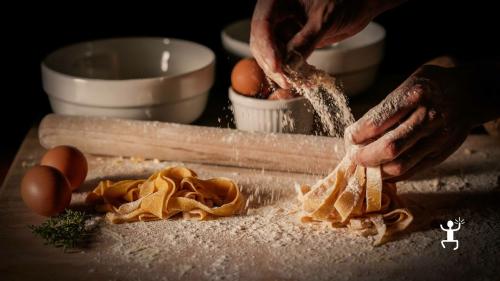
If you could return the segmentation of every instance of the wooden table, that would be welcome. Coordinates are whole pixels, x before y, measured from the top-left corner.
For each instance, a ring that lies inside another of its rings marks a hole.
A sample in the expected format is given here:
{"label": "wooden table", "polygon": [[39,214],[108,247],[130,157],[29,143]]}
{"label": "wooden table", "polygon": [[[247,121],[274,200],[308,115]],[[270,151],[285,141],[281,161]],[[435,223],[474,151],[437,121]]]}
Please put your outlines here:
{"label": "wooden table", "polygon": [[[309,225],[302,225],[293,218],[293,208],[297,206],[293,193],[292,182],[313,182],[318,178],[307,175],[261,171],[260,176],[248,177],[254,171],[203,165],[188,165],[204,176],[222,175],[232,177],[243,185],[247,194],[260,187],[266,203],[254,201],[253,212],[246,217],[221,219],[211,222],[203,222],[203,231],[193,235],[188,227],[200,222],[166,221],[115,226],[105,224],[94,245],[80,252],[70,253],[44,245],[40,239],[32,235],[27,226],[40,223],[45,219],[32,213],[24,206],[19,193],[20,180],[27,168],[37,163],[44,151],[38,142],[35,128],[28,133],[0,190],[0,280],[222,280],[226,279],[277,280],[493,280],[499,280],[500,234],[499,186],[500,176],[500,146],[498,141],[486,136],[470,136],[464,145],[442,165],[401,184],[399,189],[403,199],[408,202],[416,218],[410,233],[380,247],[373,248],[368,239],[350,234],[343,230],[337,231]],[[134,166],[134,160],[89,156],[90,170],[84,190],[88,190],[105,174],[111,177],[143,176],[152,171],[142,165]],[[446,235],[438,226],[460,216],[467,222],[456,235],[461,244],[459,250],[441,249],[440,242]],[[136,228],[151,230],[150,239],[165,239],[165,246],[157,249],[143,248],[135,250],[127,250],[138,243],[126,235]],[[109,167],[118,160],[128,163],[115,172]],[[262,228],[266,223],[276,236],[265,232]],[[187,236],[174,234],[184,228]],[[76,193],[72,199],[76,201],[83,196]],[[151,254],[136,254],[143,250]],[[145,166],[164,165],[151,163]],[[120,238],[127,242],[119,244]]]}

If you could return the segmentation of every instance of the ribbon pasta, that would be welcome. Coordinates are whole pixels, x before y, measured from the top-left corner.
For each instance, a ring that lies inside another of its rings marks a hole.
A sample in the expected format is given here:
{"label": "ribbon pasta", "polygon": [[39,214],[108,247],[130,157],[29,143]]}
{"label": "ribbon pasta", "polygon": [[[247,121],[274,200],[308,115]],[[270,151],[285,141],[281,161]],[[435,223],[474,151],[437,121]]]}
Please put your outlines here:
{"label": "ribbon pasta", "polygon": [[412,214],[402,204],[397,195],[395,184],[383,182],[380,167],[364,167],[355,165],[345,156],[338,166],[325,178],[319,181],[311,187],[304,185],[298,187],[298,197],[302,204],[302,208],[308,214],[301,218],[301,222],[326,222],[331,223],[332,227],[347,227],[364,235],[375,235],[374,245],[380,245],[386,242],[390,236],[407,228],[413,219]]}
{"label": "ribbon pasta", "polygon": [[118,223],[167,219],[178,214],[182,214],[184,218],[189,219],[205,220],[212,216],[229,216],[239,213],[243,208],[244,200],[237,185],[228,178],[216,178],[205,180],[199,179],[194,171],[180,166],[166,168],[153,174],[147,179],[118,181],[114,183],[108,180],[100,182],[96,188],[87,196],[86,202],[95,205],[97,211],[107,212],[106,217],[111,223]]}

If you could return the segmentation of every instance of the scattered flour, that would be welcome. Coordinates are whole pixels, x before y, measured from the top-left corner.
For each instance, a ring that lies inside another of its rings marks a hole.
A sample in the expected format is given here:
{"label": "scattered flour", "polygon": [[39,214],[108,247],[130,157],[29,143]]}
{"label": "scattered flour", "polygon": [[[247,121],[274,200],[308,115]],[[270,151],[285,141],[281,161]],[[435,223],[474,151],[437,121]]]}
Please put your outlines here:
{"label": "scattered flour", "polygon": [[284,66],[287,81],[296,91],[308,99],[319,117],[322,125],[327,134],[331,136],[341,137],[346,127],[350,125],[355,121],[347,102],[346,96],[344,95],[342,87],[336,79],[325,72],[317,69],[313,66],[307,64],[301,57],[292,64]]}
{"label": "scattered flour", "polygon": [[284,112],[284,113],[282,116],[282,121],[281,123],[285,132],[291,132],[295,131],[295,120],[292,115],[292,111],[288,110]]}
{"label": "scattered flour", "polygon": [[[194,164],[186,165],[203,177],[225,176],[237,181],[248,200],[245,215],[200,222],[179,219],[114,225],[103,223],[95,245],[86,254],[92,255],[95,262],[93,269],[98,273],[105,271],[116,279],[155,280],[385,280],[410,280],[427,278],[418,278],[422,272],[432,272],[438,276],[444,276],[450,272],[454,276],[471,276],[470,267],[458,267],[443,269],[444,264],[466,262],[471,266],[483,272],[497,273],[493,257],[499,254],[496,230],[500,221],[495,199],[499,187],[500,165],[493,160],[498,159],[500,151],[490,152],[492,159],[485,159],[478,153],[467,155],[462,150],[443,165],[400,185],[400,195],[409,205],[416,217],[411,233],[377,248],[372,247],[372,240],[349,232],[345,229],[333,229],[323,224],[302,225],[298,219],[299,204],[293,187],[295,182],[313,184],[320,176],[241,169]],[[106,178],[119,179],[143,177],[168,165],[183,165],[178,163],[123,158],[89,157],[90,169],[89,179],[83,189],[88,191],[100,179]],[[462,245],[455,256],[441,249],[439,242],[444,236],[438,224],[459,216],[465,218],[467,223],[458,235]],[[477,235],[481,235],[483,242],[477,243]],[[424,256],[426,263],[417,262]],[[396,277],[390,273],[399,272]],[[439,178],[436,184],[436,174]]]}
{"label": "scattered flour", "polygon": [[[38,240],[39,246],[27,249],[23,246],[33,236],[28,232],[12,232],[16,229],[26,229],[25,225],[15,225],[14,220],[22,220],[25,213],[0,212],[6,230],[3,247],[7,249],[2,273],[16,280],[20,254],[31,257],[30,263],[46,270],[66,267],[70,270],[54,271],[53,279],[64,279],[134,280],[353,280],[498,280],[500,269],[497,258],[500,254],[500,208],[500,150],[497,143],[482,137],[470,136],[462,147],[442,164],[399,185],[399,193],[416,215],[409,233],[374,249],[370,240],[341,229],[332,230],[324,225],[303,225],[298,222],[296,212],[298,205],[293,187],[295,182],[313,183],[322,177],[290,173],[284,173],[193,164],[185,164],[204,177],[225,176],[236,180],[249,200],[246,215],[201,222],[172,220],[116,225],[102,223],[94,244],[79,253],[65,254],[60,250],[46,247]],[[142,178],[168,165],[183,165],[179,163],[149,160],[135,161],[128,158],[88,156],[89,172],[85,185],[73,194],[72,205],[80,204],[88,190],[94,188],[99,180],[106,179],[118,180],[137,177]],[[460,216],[468,221],[455,236],[461,241],[458,251],[444,250],[439,243],[446,235],[438,226]],[[28,167],[17,173],[16,180],[7,183],[3,192],[5,206],[21,208],[22,201],[11,200],[23,173]],[[20,154],[14,165],[22,169],[22,161],[38,161],[45,150],[38,148],[33,152]],[[46,257],[57,253],[60,257],[53,260]],[[5,247],[6,243],[14,243],[15,248]],[[464,149],[477,151],[468,155]]]}

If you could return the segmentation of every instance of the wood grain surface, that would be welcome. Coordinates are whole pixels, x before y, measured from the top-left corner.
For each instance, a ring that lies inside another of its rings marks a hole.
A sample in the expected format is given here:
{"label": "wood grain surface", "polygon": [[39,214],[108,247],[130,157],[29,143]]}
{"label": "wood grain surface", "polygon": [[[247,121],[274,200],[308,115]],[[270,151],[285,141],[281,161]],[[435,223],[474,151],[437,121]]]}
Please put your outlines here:
{"label": "wood grain surface", "polygon": [[62,145],[72,145],[87,153],[106,155],[142,157],[141,158],[188,162],[272,170],[321,174],[325,174],[335,166],[344,154],[343,139],[318,136],[283,134],[271,134],[256,132],[248,132],[231,129],[176,124],[161,122],[141,121],[95,117],[66,116],[51,114],[43,119],[40,125],[39,136],[41,144],[46,148]]}

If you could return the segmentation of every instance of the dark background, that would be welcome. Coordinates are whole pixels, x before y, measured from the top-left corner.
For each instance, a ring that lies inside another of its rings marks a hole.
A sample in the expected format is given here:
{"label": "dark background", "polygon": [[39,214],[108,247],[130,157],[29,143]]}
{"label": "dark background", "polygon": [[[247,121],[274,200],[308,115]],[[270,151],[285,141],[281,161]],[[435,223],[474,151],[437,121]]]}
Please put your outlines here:
{"label": "dark background", "polygon": [[[211,106],[225,107],[230,68],[228,56],[224,54],[220,41],[220,32],[224,26],[236,20],[251,17],[255,2],[238,0],[230,1],[165,1],[133,3],[129,1],[105,4],[80,1],[66,2],[62,4],[25,4],[14,7],[3,7],[2,26],[2,46],[5,50],[2,57],[3,75],[1,123],[3,133],[0,142],[0,183],[26,132],[39,121],[41,117],[50,111],[48,101],[41,87],[40,72],[40,61],[50,52],[64,45],[93,39],[126,36],[157,36],[182,38],[198,42],[211,48],[217,54],[217,73],[215,85],[211,93]],[[413,0],[374,19],[385,27],[387,31],[385,59],[381,67],[381,75],[397,75],[403,78],[422,63],[436,56],[448,53],[467,59],[499,56],[498,29],[500,25],[494,1],[469,1]]]}

